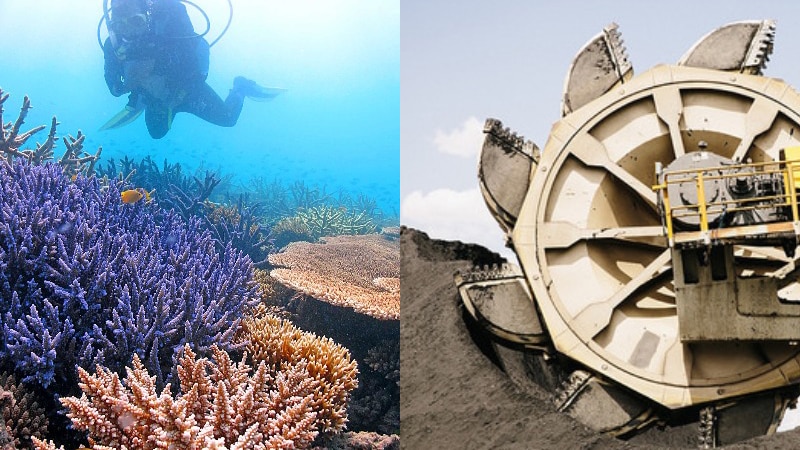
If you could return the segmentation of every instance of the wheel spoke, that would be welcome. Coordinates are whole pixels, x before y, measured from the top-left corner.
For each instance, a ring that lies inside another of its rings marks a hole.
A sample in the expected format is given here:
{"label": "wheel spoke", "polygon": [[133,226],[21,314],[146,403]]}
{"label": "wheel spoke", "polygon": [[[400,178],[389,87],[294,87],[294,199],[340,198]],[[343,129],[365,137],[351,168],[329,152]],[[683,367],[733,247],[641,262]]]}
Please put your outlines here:
{"label": "wheel spoke", "polygon": [[626,185],[645,201],[652,210],[657,211],[657,198],[656,194],[651,187],[642,182],[610,159],[604,144],[592,136],[584,133],[575,137],[575,142],[571,147],[574,149],[573,154],[585,164],[590,166],[603,168]]}
{"label": "wheel spoke", "polygon": [[657,115],[668,127],[672,144],[674,155],[676,159],[685,154],[685,149],[679,126],[679,122],[682,114],[683,108],[682,100],[679,88],[672,86],[665,86],[654,91],[653,99],[655,103]]}
{"label": "wheel spoke", "polygon": [[[611,239],[629,241],[635,238],[665,238],[665,232],[662,226],[641,226],[617,227],[590,229],[580,228],[569,222],[544,222],[539,228],[539,245],[545,248],[567,248],[582,240]],[[666,240],[663,240],[663,246],[666,246]]]}
{"label": "wheel spoke", "polygon": [[771,274],[775,278],[779,279],[779,287],[782,287],[792,282],[796,281],[796,277],[800,272],[800,267],[798,267],[797,263],[800,257],[796,257],[785,264]]}
{"label": "wheel spoke", "polygon": [[642,287],[659,276],[664,274],[670,269],[671,255],[671,249],[665,249],[660,255],[610,297],[603,301],[590,304],[574,317],[569,326],[585,341],[590,340],[609,324],[613,310]]}
{"label": "wheel spoke", "polygon": [[[778,261],[779,262],[787,262],[791,261],[791,258],[787,257],[784,251],[776,247],[741,245],[736,247],[737,250],[749,251],[754,254],[761,255],[772,262]],[[749,256],[744,255],[737,251],[736,255],[737,257],[748,258]]]}
{"label": "wheel spoke", "polygon": [[740,142],[732,157],[733,160],[739,162],[743,160],[752,145],[753,141],[757,136],[771,128],[777,116],[778,111],[773,104],[761,97],[757,97],[751,106],[744,120],[745,126],[745,130]]}

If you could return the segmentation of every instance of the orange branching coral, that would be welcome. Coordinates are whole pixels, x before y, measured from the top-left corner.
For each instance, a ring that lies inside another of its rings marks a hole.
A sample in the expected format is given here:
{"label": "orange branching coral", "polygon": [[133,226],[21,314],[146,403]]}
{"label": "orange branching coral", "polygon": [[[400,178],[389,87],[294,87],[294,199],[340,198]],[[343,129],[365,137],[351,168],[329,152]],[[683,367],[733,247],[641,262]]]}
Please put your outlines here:
{"label": "orange branching coral", "polygon": [[[61,399],[75,428],[88,431],[90,444],[95,448],[138,449],[168,448],[173,449],[288,449],[308,447],[318,433],[315,427],[316,413],[312,408],[313,398],[307,393],[316,391],[318,382],[312,378],[302,362],[275,373],[264,363],[259,364],[254,373],[246,362],[233,363],[227,353],[213,345],[212,350],[214,362],[196,356],[187,345],[179,362],[178,372],[182,394],[174,398],[168,386],[158,395],[155,386],[155,377],[150,376],[138,357],[134,357],[133,368],[128,368],[124,383],[117,374],[99,365],[94,376],[79,368],[80,386],[83,391],[81,398],[69,397]],[[35,441],[38,448],[56,448],[52,444]]]}
{"label": "orange branching coral", "polygon": [[293,365],[303,362],[311,378],[318,382],[312,397],[312,409],[317,412],[317,426],[322,433],[335,432],[343,429],[347,421],[346,407],[349,399],[350,392],[358,386],[358,371],[356,361],[352,360],[348,350],[329,339],[296,328],[292,323],[269,314],[262,308],[256,310],[253,315],[242,319],[242,338],[249,341],[247,348],[254,361],[264,362],[277,370],[284,371],[290,370]]}
{"label": "orange branching coral", "polygon": [[[271,276],[294,289],[318,299],[340,306],[351,307],[358,312],[384,320],[398,320],[400,311],[399,273],[400,265],[399,242],[388,240],[377,234],[365,235],[347,235],[321,238],[322,243],[294,242],[287,246],[283,253],[269,255],[269,262],[278,267],[270,272]],[[395,283],[381,279],[398,279]]]}

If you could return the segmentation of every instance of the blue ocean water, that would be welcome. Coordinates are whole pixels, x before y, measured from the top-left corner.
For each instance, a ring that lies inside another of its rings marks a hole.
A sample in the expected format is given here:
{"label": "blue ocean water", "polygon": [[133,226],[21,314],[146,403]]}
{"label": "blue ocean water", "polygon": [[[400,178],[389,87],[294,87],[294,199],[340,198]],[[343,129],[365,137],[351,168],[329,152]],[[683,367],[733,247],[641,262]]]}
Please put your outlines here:
{"label": "blue ocean water", "polygon": [[[369,196],[387,216],[399,216],[399,1],[296,1],[232,0],[233,13],[230,27],[211,51],[208,82],[224,99],[235,76],[243,75],[265,86],[284,88],[288,91],[267,102],[246,101],[237,125],[231,128],[217,127],[187,113],[177,114],[169,134],[157,141],[148,136],[143,117],[121,129],[98,131],[101,126],[125,106],[128,97],[112,97],[103,80],[103,56],[97,36],[103,1],[66,2],[61,0],[0,0],[0,87],[11,96],[5,104],[4,122],[16,119],[24,95],[29,95],[33,106],[22,129],[49,123],[53,115],[59,119],[58,136],[76,135],[79,129],[87,136],[84,148],[91,153],[102,145],[101,162],[128,157],[137,160],[149,155],[157,162],[181,163],[190,173],[199,168],[216,170],[232,177],[231,182],[246,188],[254,177],[287,185],[297,181],[324,188],[326,192]],[[230,16],[227,0],[196,0],[187,7],[197,33],[208,29],[201,8],[211,23],[206,38],[210,42],[220,35]],[[46,129],[27,142],[46,140]],[[104,25],[100,27],[100,39],[108,36]],[[63,154],[64,146],[60,142],[55,155]]]}

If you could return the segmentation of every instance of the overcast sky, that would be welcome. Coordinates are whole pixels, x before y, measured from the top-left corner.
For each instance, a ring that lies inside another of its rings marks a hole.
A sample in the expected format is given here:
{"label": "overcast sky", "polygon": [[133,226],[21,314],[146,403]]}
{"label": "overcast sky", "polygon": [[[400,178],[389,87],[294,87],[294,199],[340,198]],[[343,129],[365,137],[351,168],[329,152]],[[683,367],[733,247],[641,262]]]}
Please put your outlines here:
{"label": "overcast sky", "polygon": [[403,0],[401,18],[401,223],[426,231],[434,237],[482,243],[497,251],[504,250],[501,231],[487,211],[477,187],[477,157],[482,141],[482,125],[488,116],[499,120],[543,148],[551,125],[559,119],[560,101],[566,70],[578,50],[608,23],[618,23],[636,74],[641,73],[659,63],[675,63],[699,38],[717,27],[732,21],[770,19],[778,21],[775,49],[765,74],[784,79],[795,86],[800,85],[800,26],[800,1],[604,1],[512,1],[490,2],[472,0],[446,1]]}

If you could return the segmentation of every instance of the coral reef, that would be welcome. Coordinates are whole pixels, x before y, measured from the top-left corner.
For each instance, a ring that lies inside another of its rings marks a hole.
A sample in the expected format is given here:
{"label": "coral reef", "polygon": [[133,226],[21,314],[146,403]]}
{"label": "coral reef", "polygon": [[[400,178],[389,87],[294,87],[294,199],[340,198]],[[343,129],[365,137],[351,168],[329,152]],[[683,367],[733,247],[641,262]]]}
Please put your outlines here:
{"label": "coral reef", "polygon": [[277,181],[268,182],[262,178],[255,178],[250,181],[249,191],[254,199],[265,206],[265,215],[268,221],[273,223],[283,218],[294,216],[300,208],[310,208],[329,204],[333,198],[324,188],[308,186],[302,181],[297,181],[288,186],[284,185]]}
{"label": "coral reef", "polygon": [[314,447],[314,450],[400,450],[400,438],[397,434],[385,435],[369,432],[344,432],[336,435],[324,442],[324,446]]}
{"label": "coral reef", "polygon": [[[35,134],[44,129],[44,125],[38,126],[20,134],[20,130],[31,107],[29,98],[25,96],[17,119],[13,122],[3,122],[3,106],[9,95],[0,88],[0,142],[0,156],[4,156],[7,163],[12,163],[15,157],[36,164],[40,164],[53,159],[55,146],[57,142],[56,129],[58,123],[55,117],[52,119],[48,136],[43,144],[37,144],[35,149],[22,149],[26,142]],[[83,151],[84,136],[79,130],[76,138],[70,136],[63,138],[66,150],[58,162],[62,167],[67,176],[73,176],[82,173],[87,176],[92,175],[94,171],[94,166],[103,150],[99,148],[96,154],[91,155]]]}
{"label": "coral reef", "polygon": [[400,320],[381,320],[357,312],[350,308],[341,307],[300,294],[290,297],[284,296],[279,306],[291,315],[291,320],[296,327],[328,338],[348,349],[354,360],[358,362],[359,373],[358,377],[359,385],[351,394],[347,409],[348,418],[347,429],[351,431],[362,431],[389,434],[399,433],[400,427],[399,419],[400,387],[395,376],[400,373],[395,371],[399,366]]}
{"label": "coral reef", "polygon": [[149,156],[138,162],[126,157],[117,164],[113,158],[106,162],[107,165],[98,167],[98,176],[108,179],[125,180],[126,185],[137,187],[142,187],[149,191],[156,190],[158,201],[163,208],[168,209],[172,208],[187,221],[196,216],[202,216],[205,212],[205,204],[211,196],[214,190],[221,182],[222,178],[214,172],[207,171],[203,174],[199,173],[193,176],[184,174],[181,164],[170,164],[165,160],[161,170]]}
{"label": "coral reef", "polygon": [[303,220],[297,216],[280,218],[271,229],[276,248],[283,248],[292,242],[302,241],[315,242],[318,238],[313,237],[311,230]]}
{"label": "coral reef", "polygon": [[[15,449],[13,437],[10,434],[7,426],[4,422],[0,424],[0,450],[13,450]],[[10,409],[13,405],[14,399],[12,393],[8,391],[0,391],[0,410],[4,411]]]}
{"label": "coral reef", "polygon": [[388,240],[377,234],[369,235],[337,236],[323,238],[321,243],[295,242],[287,246],[282,253],[269,255],[269,262],[278,267],[270,272],[271,276],[296,290],[313,297],[339,306],[350,307],[358,312],[384,320],[399,320],[400,300],[399,284],[385,279],[390,278],[399,279],[399,245],[397,241]]}
{"label": "coral reef", "polygon": [[389,216],[379,209],[375,200],[362,194],[354,197],[344,193],[334,194],[327,192],[324,187],[310,186],[301,181],[295,182],[287,186],[277,181],[267,182],[261,178],[256,178],[251,181],[248,191],[251,198],[263,207],[261,211],[262,223],[270,225],[272,238],[277,248],[282,248],[292,242],[299,241],[316,242],[320,237],[347,234],[368,234],[376,232],[384,225],[399,223],[399,218]]}
{"label": "coral reef", "polygon": [[25,385],[17,382],[14,375],[3,373],[0,377],[0,389],[11,394],[10,402],[2,407],[2,414],[8,433],[13,440],[14,448],[31,448],[31,437],[43,438],[47,433],[48,422],[44,409],[39,403],[34,392]]}
{"label": "coral reef", "polygon": [[293,297],[295,294],[293,290],[287,287],[269,275],[269,271],[264,269],[255,269],[253,278],[258,287],[257,291],[261,299],[261,304],[258,306],[264,308],[271,314],[288,320],[292,314],[283,306],[284,299]]}
{"label": "coral reef", "polygon": [[354,210],[341,206],[320,205],[308,208],[301,208],[292,216],[283,218],[276,223],[275,227],[276,237],[280,238],[282,233],[288,234],[288,238],[280,239],[281,243],[285,242],[290,239],[301,239],[306,241],[315,242],[323,236],[366,234],[373,233],[377,230],[377,226],[372,216],[364,211]]}
{"label": "coral reef", "polygon": [[[307,448],[318,434],[314,426],[316,414],[311,405],[313,398],[305,393],[313,392],[317,381],[310,378],[303,364],[296,364],[286,370],[273,373],[263,361],[255,371],[245,362],[233,363],[227,353],[212,346],[213,362],[205,358],[198,359],[186,344],[178,368],[181,394],[174,396],[167,387],[158,395],[154,379],[136,356],[131,367],[123,383],[115,373],[99,365],[94,376],[80,368],[82,396],[61,399],[75,428],[88,431],[90,445],[143,450],[162,448],[252,448]],[[55,448],[51,443],[44,448]]]}
{"label": "coral reef", "polygon": [[376,374],[370,370],[366,370],[360,382],[360,388],[355,392],[348,408],[349,417],[353,426],[351,428],[358,431],[371,431],[386,434],[394,434],[399,433],[400,427],[399,386],[392,381],[387,382],[381,374]]}
{"label": "coral reef", "polygon": [[256,267],[265,267],[268,263],[266,259],[269,252],[275,251],[269,231],[259,223],[261,204],[248,204],[244,195],[240,195],[234,206],[210,201],[215,190],[221,183],[229,181],[227,177],[222,177],[214,172],[206,171],[201,176],[200,171],[194,176],[184,174],[181,164],[170,164],[165,160],[161,170],[149,156],[138,162],[125,157],[118,164],[112,159],[98,169],[98,173],[106,180],[113,179],[124,180],[124,186],[143,187],[147,190],[156,192],[156,203],[164,209],[173,209],[187,221],[198,218],[211,233],[219,251],[223,251],[229,244],[250,256]]}
{"label": "coral reef", "polygon": [[399,386],[400,382],[400,364],[399,366],[400,354],[399,341],[391,340],[386,340],[368,350],[368,354],[364,361],[373,371],[384,376],[388,380],[393,382]]}
{"label": "coral reef", "polygon": [[349,351],[330,339],[300,330],[290,322],[268,314],[262,308],[242,320],[242,339],[248,341],[247,350],[255,361],[264,362],[280,371],[286,371],[298,364],[304,364],[311,378],[317,382],[317,388],[313,393],[312,409],[317,412],[316,422],[321,433],[333,433],[343,429],[347,421],[347,408],[350,392],[358,386],[358,371],[356,362],[352,360]]}
{"label": "coral reef", "polygon": [[387,239],[398,240],[400,237],[401,230],[399,226],[386,226],[381,229],[381,234],[385,236]]}
{"label": "coral reef", "polygon": [[368,234],[376,231],[376,226],[371,217],[363,211],[355,210],[351,210],[344,207],[326,206],[319,206],[311,208],[302,209],[297,212],[297,216],[307,225],[313,236],[317,237],[350,234]]}
{"label": "coral reef", "polygon": [[211,231],[217,245],[223,247],[229,243],[234,247],[246,253],[252,260],[255,268],[266,268],[269,264],[267,258],[269,253],[276,251],[270,233],[258,223],[258,216],[262,205],[247,205],[244,195],[240,195],[235,207],[227,206],[206,201],[207,214],[203,215],[207,227]]}
{"label": "coral reef", "polygon": [[19,162],[13,166],[0,162],[0,307],[3,345],[0,360],[26,382],[34,382],[62,393],[76,384],[75,366],[92,367],[97,363],[120,371],[137,353],[161,384],[169,379],[175,356],[186,342],[204,354],[213,343],[230,349],[242,308],[257,301],[250,260],[231,248],[217,254],[209,232],[201,232],[197,219],[187,224],[178,216],[142,203],[122,205],[117,184],[102,190],[96,179],[79,177],[72,183],[55,163],[37,166]]}

